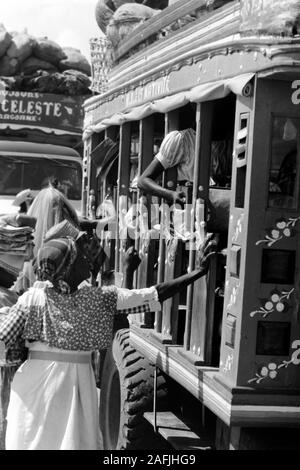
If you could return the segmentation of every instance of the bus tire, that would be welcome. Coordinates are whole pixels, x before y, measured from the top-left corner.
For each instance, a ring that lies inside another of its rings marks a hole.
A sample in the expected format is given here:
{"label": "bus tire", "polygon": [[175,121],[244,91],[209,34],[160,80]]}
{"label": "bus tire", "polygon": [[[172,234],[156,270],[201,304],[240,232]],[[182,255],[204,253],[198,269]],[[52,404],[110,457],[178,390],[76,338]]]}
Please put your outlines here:
{"label": "bus tire", "polygon": [[[99,418],[104,450],[124,450],[157,449],[166,448],[166,444],[161,437],[155,434],[153,428],[143,417],[144,412],[153,408],[154,365],[149,363],[129,342],[129,329],[123,329],[116,332],[111,349],[107,351],[104,362],[101,381],[100,406]],[[165,395],[163,377],[158,378],[158,399]]]}

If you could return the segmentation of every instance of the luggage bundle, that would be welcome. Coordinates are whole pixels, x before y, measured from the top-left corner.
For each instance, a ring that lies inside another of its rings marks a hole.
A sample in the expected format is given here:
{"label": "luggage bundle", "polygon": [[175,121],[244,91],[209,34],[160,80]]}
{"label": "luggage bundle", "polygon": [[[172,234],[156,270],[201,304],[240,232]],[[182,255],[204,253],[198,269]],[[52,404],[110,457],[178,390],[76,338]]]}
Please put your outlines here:
{"label": "luggage bundle", "polygon": [[20,271],[22,270],[24,262],[33,258],[33,234],[35,223],[34,218],[20,215],[10,215],[0,217],[0,285],[4,287],[10,287],[16,279]]}
{"label": "luggage bundle", "polygon": [[7,91],[29,91],[44,92],[71,95],[79,95],[90,94],[90,83],[91,67],[88,61],[83,54],[79,50],[72,47],[63,47],[46,37],[40,38],[36,38],[30,35],[26,32],[8,32],[2,24],[0,24],[0,83]]}

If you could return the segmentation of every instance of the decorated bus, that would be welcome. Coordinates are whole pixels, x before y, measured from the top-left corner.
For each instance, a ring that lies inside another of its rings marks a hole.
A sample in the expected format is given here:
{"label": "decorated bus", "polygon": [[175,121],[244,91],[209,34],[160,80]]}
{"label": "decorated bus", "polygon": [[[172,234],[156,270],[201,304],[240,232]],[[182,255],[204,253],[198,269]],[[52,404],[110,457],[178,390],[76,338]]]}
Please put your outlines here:
{"label": "decorated bus", "polygon": [[102,351],[98,377],[101,389],[100,418],[105,449],[232,449],[296,449],[299,441],[300,403],[299,249],[299,179],[300,76],[299,1],[260,0],[220,1],[189,0],[174,2],[137,27],[112,49],[113,61],[106,89],[85,101],[82,213],[92,218],[104,216],[101,210],[91,210],[91,198],[96,209],[108,203],[116,212],[116,224],[108,224],[101,237],[108,257],[105,269],[114,270],[118,282],[127,248],[133,246],[141,260],[133,281],[133,287],[146,287],[191,271],[199,266],[203,242],[209,234],[218,242],[218,252],[211,257],[207,274],[163,305],[161,311],[132,315],[128,323],[118,324],[111,349]]}

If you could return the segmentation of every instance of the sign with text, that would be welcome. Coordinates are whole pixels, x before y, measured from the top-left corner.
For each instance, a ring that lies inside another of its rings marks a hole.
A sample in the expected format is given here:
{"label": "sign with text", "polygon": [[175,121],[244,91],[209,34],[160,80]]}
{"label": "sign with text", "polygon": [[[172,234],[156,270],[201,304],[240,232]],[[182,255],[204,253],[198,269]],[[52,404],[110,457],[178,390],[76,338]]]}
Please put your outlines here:
{"label": "sign with text", "polygon": [[79,96],[74,97],[52,94],[44,94],[32,92],[6,91],[0,90],[0,124],[16,124],[18,125],[44,127],[69,132],[76,132],[81,133],[82,131],[84,112],[82,107],[85,97]]}

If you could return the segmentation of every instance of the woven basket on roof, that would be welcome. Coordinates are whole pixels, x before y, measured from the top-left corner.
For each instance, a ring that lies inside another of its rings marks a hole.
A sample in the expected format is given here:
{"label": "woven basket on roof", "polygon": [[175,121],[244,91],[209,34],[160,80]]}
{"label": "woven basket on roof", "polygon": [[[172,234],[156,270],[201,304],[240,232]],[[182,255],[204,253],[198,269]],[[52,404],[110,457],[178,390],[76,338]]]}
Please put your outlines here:
{"label": "woven basket on roof", "polygon": [[100,37],[98,38],[91,38],[90,41],[91,68],[92,75],[92,79],[91,90],[98,93],[102,93],[107,91],[108,85],[108,75],[111,69],[112,63],[112,47],[110,41],[105,37]]}

